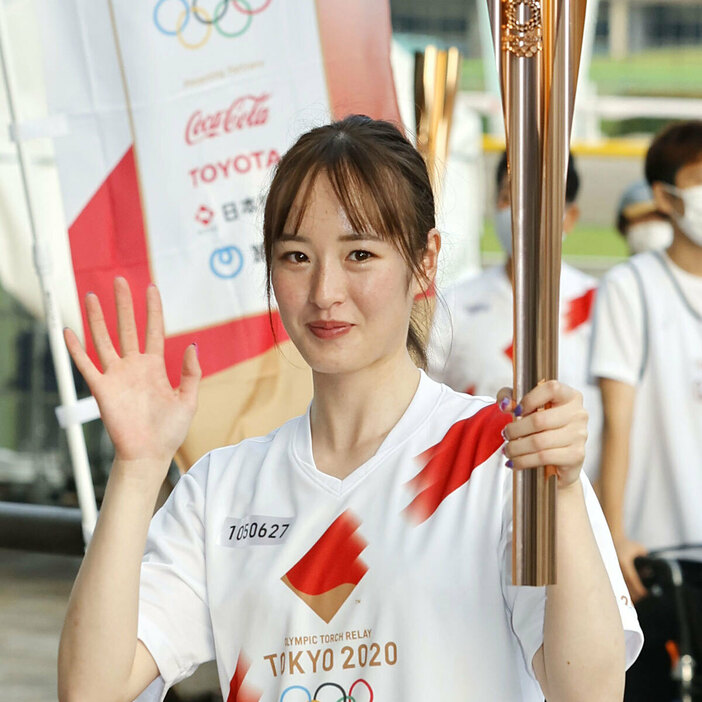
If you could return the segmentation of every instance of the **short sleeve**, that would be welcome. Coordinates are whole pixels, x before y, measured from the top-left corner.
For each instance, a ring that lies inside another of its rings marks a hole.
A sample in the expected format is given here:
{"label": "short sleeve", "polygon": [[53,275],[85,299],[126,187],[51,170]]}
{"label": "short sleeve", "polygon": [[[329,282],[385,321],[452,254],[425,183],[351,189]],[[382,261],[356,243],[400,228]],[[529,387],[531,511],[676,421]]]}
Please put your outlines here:
{"label": "short sleeve", "polygon": [[204,456],[189,472],[182,476],[166,502],[153,518],[149,530],[141,570],[138,627],[138,637],[148,649],[156,662],[164,685],[151,699],[161,699],[169,687],[192,674],[199,665],[215,657],[206,583],[204,523],[205,493],[209,456]]}
{"label": "short sleeve", "polygon": [[[511,581],[512,509],[511,489],[504,491],[510,495],[503,508],[503,537],[501,547],[503,562],[503,595],[510,614],[512,628],[519,642],[529,674],[536,680],[532,664],[534,656],[543,643],[546,587],[512,586]],[[643,644],[643,637],[633,605],[621,573],[609,530],[595,494],[585,474],[581,471],[581,476],[586,506],[592,529],[616,599],[625,635],[626,661],[627,668],[635,661]]]}
{"label": "short sleeve", "polygon": [[645,362],[645,304],[642,287],[637,278],[637,273],[632,264],[625,263],[614,268],[602,281],[596,297],[589,365],[589,374],[591,378],[609,378],[634,386],[638,384]]}

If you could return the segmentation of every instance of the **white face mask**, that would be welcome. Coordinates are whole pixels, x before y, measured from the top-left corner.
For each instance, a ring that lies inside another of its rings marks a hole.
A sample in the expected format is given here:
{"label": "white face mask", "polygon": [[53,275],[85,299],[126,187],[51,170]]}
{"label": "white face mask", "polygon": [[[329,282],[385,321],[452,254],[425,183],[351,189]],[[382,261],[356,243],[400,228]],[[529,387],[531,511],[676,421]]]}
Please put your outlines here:
{"label": "white face mask", "polygon": [[673,234],[672,226],[668,222],[660,220],[651,220],[631,225],[627,231],[627,240],[631,253],[635,254],[651,250],[659,250],[667,248],[672,242]]}
{"label": "white face mask", "polygon": [[503,250],[504,250],[508,257],[512,257],[512,240],[511,217],[511,209],[508,207],[496,209],[494,220],[495,232]]}
{"label": "white face mask", "polygon": [[675,212],[671,215],[678,227],[688,239],[697,245],[702,247],[702,185],[681,189],[667,184],[665,188],[670,192],[678,197],[682,202],[684,207],[683,214],[679,215]]}

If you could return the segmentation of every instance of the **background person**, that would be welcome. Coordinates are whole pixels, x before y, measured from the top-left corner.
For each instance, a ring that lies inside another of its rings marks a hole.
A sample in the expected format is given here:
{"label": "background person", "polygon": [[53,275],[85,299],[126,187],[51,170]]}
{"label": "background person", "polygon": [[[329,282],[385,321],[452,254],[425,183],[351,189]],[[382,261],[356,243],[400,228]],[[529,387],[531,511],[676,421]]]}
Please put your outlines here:
{"label": "background person", "polygon": [[[500,404],[455,393],[418,370],[425,357],[412,316],[417,296],[424,299],[434,280],[440,244],[428,174],[421,156],[392,124],[357,116],[303,134],[278,165],[264,211],[264,246],[270,281],[287,332],[314,372],[314,398],[307,412],[268,435],[210,452],[186,474],[148,528],[155,495],[194,409],[199,369],[194,347],[187,349],[180,389],[171,389],[163,365],[163,323],[157,290],[149,288],[145,354],[140,352],[128,286],[122,278],[115,282],[121,354],[111,344],[96,296],[86,298],[87,317],[104,372],[95,369],[72,332],[65,333],[69,349],[96,396],[117,452],[97,528],[72,592],[59,652],[60,699],[131,699],[159,675],[168,685],[190,674],[199,663],[216,657],[224,698],[276,700],[301,687],[312,696],[327,686],[343,697],[366,694],[380,700],[529,700],[621,699],[625,666],[640,648],[640,634],[599,505],[581,471],[586,417],[578,392],[553,380],[530,391],[513,410],[521,421],[509,424],[511,398],[503,391]],[[557,466],[559,491],[558,532],[559,584],[546,588],[517,588],[510,586],[511,468],[524,470],[544,462]]]}
{"label": "background person", "polygon": [[600,485],[602,506],[611,528],[621,567],[637,606],[647,638],[644,658],[627,679],[627,700],[669,700],[675,692],[670,681],[670,660],[664,646],[675,624],[657,612],[657,598],[649,597],[635,569],[634,559],[652,549],[702,542],[702,463],[702,230],[702,120],[671,125],[656,136],[647,153],[645,170],[658,210],[668,218],[673,228],[673,242],[665,252],[645,252],[612,269],[603,280],[597,298],[591,371],[599,379],[604,411],[603,447]]}
{"label": "background person", "polygon": [[[495,396],[501,387],[513,385],[513,314],[511,210],[506,154],[503,154],[496,171],[497,194],[494,221],[496,234],[507,257],[505,264],[492,267],[443,291],[442,295],[445,305],[437,303],[429,350],[429,375],[458,391],[476,395]],[[589,417],[587,449],[584,467],[589,479],[596,480],[599,464],[599,443],[601,420],[601,403],[597,387],[589,382],[587,365],[591,328],[591,317],[597,280],[570,265],[562,262],[560,288],[559,379],[582,392]],[[565,237],[572,231],[579,218],[577,200],[579,177],[572,155],[568,164],[563,231]]]}
{"label": "background person", "polygon": [[623,193],[617,209],[616,222],[616,228],[625,239],[632,255],[646,251],[666,249],[672,243],[673,235],[673,230],[668,216],[660,212],[657,208],[652,189],[644,179],[630,184]]}

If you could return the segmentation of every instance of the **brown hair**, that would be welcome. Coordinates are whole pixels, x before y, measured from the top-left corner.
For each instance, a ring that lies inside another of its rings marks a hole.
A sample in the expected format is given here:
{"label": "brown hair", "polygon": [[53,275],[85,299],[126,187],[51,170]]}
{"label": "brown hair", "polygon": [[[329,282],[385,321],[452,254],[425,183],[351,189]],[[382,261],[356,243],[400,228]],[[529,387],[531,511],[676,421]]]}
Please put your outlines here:
{"label": "brown hair", "polygon": [[656,135],[647,152],[645,163],[645,173],[647,181],[651,186],[656,181],[675,185],[675,178],[679,169],[702,158],[702,120],[691,120],[671,124]]}
{"label": "brown hair", "polygon": [[[267,273],[267,294],[270,303],[272,251],[275,242],[283,232],[298,192],[302,194],[301,206],[294,222],[290,223],[295,234],[303,218],[306,205],[317,177],[321,174],[327,177],[353,229],[358,233],[372,232],[395,245],[407,263],[412,275],[425,284],[421,261],[427,245],[427,234],[435,225],[434,199],[425,161],[394,124],[360,115],[352,115],[342,120],[312,130],[302,135],[281,159],[276,168],[265,205],[263,228],[264,232],[264,250]],[[416,364],[426,367],[425,327],[431,316],[415,302],[408,331],[407,346]]]}

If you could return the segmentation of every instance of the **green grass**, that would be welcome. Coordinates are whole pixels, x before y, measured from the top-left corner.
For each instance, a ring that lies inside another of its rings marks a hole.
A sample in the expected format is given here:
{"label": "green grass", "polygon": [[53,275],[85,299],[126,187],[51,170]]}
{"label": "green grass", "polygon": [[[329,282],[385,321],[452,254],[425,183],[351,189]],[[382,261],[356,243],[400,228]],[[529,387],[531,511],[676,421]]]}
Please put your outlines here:
{"label": "green grass", "polygon": [[[566,239],[563,245],[563,256],[587,256],[607,258],[625,258],[628,254],[627,246],[621,236],[613,229],[606,227],[602,227],[579,225]],[[481,240],[481,253],[499,253],[501,249],[491,221],[487,220],[485,224],[485,233]]]}
{"label": "green grass", "polygon": [[[625,95],[677,97],[702,97],[702,47],[680,47],[668,49],[651,50],[634,54],[624,60],[614,60],[607,56],[594,56],[590,68],[590,78],[597,84],[597,93],[603,95]],[[461,88],[465,90],[485,90],[485,84],[482,58],[463,59],[461,78]]]}

